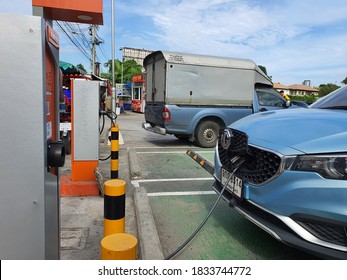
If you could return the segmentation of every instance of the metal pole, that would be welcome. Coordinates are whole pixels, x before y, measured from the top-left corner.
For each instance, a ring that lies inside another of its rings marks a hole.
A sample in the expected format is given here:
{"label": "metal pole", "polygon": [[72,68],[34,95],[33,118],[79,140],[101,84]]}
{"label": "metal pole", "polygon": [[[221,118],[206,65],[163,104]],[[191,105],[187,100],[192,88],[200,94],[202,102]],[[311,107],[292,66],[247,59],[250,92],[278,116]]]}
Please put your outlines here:
{"label": "metal pole", "polygon": [[116,112],[116,96],[115,81],[115,77],[114,79],[115,73],[115,61],[114,63],[115,57],[115,15],[114,8],[115,10],[114,0],[112,0],[112,9],[111,7],[112,13],[112,111],[115,112]]}
{"label": "metal pole", "polygon": [[122,58],[121,72],[121,83],[123,87],[123,76],[124,68],[123,67],[124,61]]}
{"label": "metal pole", "polygon": [[96,75],[95,74],[96,57],[96,44],[95,29],[95,25],[91,25],[91,29],[92,43],[92,74]]}

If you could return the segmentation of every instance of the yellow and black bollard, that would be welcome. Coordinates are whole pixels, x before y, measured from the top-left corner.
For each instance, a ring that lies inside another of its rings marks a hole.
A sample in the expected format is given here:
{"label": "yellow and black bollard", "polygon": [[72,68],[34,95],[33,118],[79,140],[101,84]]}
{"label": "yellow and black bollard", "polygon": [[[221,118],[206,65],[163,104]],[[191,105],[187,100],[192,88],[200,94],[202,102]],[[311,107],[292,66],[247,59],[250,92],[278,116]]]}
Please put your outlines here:
{"label": "yellow and black bollard", "polygon": [[120,233],[116,234],[111,234],[103,238],[101,242],[101,260],[136,260],[137,254],[137,245],[138,241],[133,235],[124,233]]}
{"label": "yellow and black bollard", "polygon": [[118,179],[119,173],[118,175],[119,165],[119,131],[118,124],[114,124],[111,128],[111,175],[111,179]]}
{"label": "yellow and black bollard", "polygon": [[137,254],[137,246],[138,242],[135,236],[125,233],[125,207],[126,185],[125,181],[117,179],[112,179],[104,182],[104,237],[101,241],[101,260],[136,260]]}
{"label": "yellow and black bollard", "polygon": [[122,180],[116,179],[112,179],[104,182],[104,236],[117,233],[125,233],[125,210],[126,188],[126,182]]}

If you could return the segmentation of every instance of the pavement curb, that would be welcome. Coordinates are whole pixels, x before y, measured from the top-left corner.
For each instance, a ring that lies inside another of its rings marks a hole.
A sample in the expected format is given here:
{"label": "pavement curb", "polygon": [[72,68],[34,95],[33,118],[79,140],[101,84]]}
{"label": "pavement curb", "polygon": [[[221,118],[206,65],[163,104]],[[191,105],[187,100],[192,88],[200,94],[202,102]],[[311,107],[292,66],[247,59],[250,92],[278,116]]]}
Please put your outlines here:
{"label": "pavement curb", "polygon": [[[163,260],[164,258],[161,245],[153,215],[146,190],[144,187],[134,187],[134,192],[133,196],[134,202],[135,213],[137,225],[138,239],[139,237],[140,255],[142,260]],[[130,175],[130,179],[136,179],[141,177],[141,171],[136,152],[134,148],[128,148],[129,167]]]}
{"label": "pavement curb", "polygon": [[138,160],[135,149],[133,148],[128,148],[129,162],[130,175],[131,179],[136,179],[141,177],[141,171],[140,167],[138,163]]}
{"label": "pavement curb", "polygon": [[134,201],[138,232],[141,258],[143,260],[163,260],[164,258],[161,245],[155,224],[147,193],[144,187],[135,188],[134,195]]}

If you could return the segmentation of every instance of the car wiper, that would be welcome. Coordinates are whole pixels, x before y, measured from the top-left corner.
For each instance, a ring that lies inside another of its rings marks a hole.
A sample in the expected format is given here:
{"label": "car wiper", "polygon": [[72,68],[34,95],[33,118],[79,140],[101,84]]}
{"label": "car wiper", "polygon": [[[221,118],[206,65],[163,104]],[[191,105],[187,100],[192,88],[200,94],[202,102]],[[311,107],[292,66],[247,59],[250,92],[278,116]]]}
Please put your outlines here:
{"label": "car wiper", "polygon": [[339,109],[346,110],[347,108],[347,106],[331,106],[327,107],[323,107],[319,109]]}

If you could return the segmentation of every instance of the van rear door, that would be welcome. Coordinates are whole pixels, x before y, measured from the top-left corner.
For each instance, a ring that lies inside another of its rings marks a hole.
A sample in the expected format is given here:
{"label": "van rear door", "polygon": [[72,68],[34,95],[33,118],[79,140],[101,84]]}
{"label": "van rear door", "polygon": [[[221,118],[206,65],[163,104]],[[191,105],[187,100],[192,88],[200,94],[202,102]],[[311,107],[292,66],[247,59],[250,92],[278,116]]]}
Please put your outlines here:
{"label": "van rear door", "polygon": [[146,90],[147,94],[146,98],[145,117],[146,122],[159,126],[164,126],[163,115],[165,105],[166,91],[166,62],[162,53],[163,52],[155,52],[148,56],[144,62],[144,66],[146,70]]}

